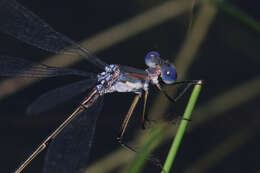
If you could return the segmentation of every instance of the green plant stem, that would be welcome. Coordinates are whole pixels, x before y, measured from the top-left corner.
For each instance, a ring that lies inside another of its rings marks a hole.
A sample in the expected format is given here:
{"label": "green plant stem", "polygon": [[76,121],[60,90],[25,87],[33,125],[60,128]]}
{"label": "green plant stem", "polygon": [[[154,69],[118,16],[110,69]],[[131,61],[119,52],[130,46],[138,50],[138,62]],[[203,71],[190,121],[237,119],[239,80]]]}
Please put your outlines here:
{"label": "green plant stem", "polygon": [[185,131],[189,121],[191,117],[192,112],[198,97],[201,89],[202,81],[199,81],[195,86],[192,93],[188,103],[185,110],[184,114],[177,132],[169,152],[167,158],[163,167],[162,173],[169,173],[173,163],[175,159],[175,157],[179,147]]}
{"label": "green plant stem", "polygon": [[208,1],[219,7],[220,7],[221,11],[222,10],[233,17],[234,18],[248,26],[248,27],[252,29],[258,33],[260,33],[260,23],[255,19],[232,4],[230,3],[226,0],[201,0],[201,2],[206,1]]}
{"label": "green plant stem", "polygon": [[260,33],[260,26],[259,22],[258,22],[253,18],[248,15],[244,12],[237,8],[231,4],[225,1],[221,3],[220,4],[221,9],[232,16],[248,26],[252,29],[259,33]]}
{"label": "green plant stem", "polygon": [[152,129],[148,139],[140,151],[141,152],[138,152],[135,158],[130,165],[127,171],[127,173],[137,173],[141,172],[144,166],[144,163],[150,159],[152,159],[150,153],[158,146],[161,141],[161,139],[165,130],[165,126],[162,124],[158,124]]}

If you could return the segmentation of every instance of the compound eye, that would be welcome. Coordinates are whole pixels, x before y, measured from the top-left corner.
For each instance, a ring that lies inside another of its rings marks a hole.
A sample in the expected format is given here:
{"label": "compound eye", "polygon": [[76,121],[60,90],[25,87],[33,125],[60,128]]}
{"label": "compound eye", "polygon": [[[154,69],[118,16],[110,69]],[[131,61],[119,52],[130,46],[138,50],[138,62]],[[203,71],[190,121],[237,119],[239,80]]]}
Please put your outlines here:
{"label": "compound eye", "polygon": [[145,60],[146,65],[150,67],[154,67],[160,63],[160,54],[158,52],[152,51],[150,52],[146,55]]}
{"label": "compound eye", "polygon": [[169,84],[170,84],[174,83],[177,79],[177,73],[175,68],[174,65],[166,65],[162,67],[161,68],[161,77],[164,83]]}

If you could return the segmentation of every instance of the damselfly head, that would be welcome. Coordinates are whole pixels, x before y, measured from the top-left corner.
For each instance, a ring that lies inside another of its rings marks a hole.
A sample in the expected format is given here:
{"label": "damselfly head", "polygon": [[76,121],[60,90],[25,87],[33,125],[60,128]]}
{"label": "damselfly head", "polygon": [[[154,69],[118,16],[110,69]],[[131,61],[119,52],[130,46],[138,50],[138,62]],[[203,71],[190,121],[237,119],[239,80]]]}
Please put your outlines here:
{"label": "damselfly head", "polygon": [[160,76],[163,82],[167,84],[171,84],[175,82],[177,79],[177,73],[174,65],[169,62],[168,60],[164,60],[160,58],[160,54],[159,53],[155,51],[151,51],[146,55],[145,60],[146,65],[150,67],[151,68],[155,68],[155,70],[159,72],[158,75],[160,72]]}

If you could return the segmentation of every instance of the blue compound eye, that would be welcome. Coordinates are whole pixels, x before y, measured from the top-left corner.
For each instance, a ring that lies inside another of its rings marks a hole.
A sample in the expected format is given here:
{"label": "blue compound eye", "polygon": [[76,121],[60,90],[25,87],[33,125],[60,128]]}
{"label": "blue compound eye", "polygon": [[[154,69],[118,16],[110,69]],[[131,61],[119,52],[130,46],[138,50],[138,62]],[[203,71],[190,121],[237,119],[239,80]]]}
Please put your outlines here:
{"label": "blue compound eye", "polygon": [[169,84],[170,84],[174,83],[177,79],[177,73],[175,68],[174,65],[166,65],[162,67],[161,70],[161,77],[164,83]]}
{"label": "blue compound eye", "polygon": [[160,54],[158,52],[152,51],[148,53],[145,58],[145,62],[147,66],[151,67],[155,67],[156,65],[160,63]]}

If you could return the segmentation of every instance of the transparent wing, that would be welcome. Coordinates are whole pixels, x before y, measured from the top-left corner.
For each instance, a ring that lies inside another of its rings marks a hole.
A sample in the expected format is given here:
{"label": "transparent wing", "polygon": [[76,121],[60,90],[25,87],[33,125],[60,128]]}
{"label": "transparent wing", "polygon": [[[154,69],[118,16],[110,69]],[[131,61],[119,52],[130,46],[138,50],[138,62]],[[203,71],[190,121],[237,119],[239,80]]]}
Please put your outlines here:
{"label": "transparent wing", "polygon": [[87,167],[88,157],[92,144],[93,137],[95,132],[96,122],[101,111],[103,103],[103,98],[99,98],[93,106],[89,108],[84,111],[73,120],[51,143],[46,155],[45,160],[44,168],[43,173],[80,173],[83,169]]}
{"label": "transparent wing", "polygon": [[81,71],[73,69],[54,67],[48,66],[43,64],[39,64],[31,62],[30,61],[19,58],[8,56],[0,55],[0,76],[11,76],[32,77],[50,77],[68,75],[78,75],[93,78],[95,77],[95,74]]}
{"label": "transparent wing", "polygon": [[67,37],[57,32],[50,26],[36,15],[32,12],[14,0],[0,0],[0,30],[5,33],[10,35],[26,43],[48,51],[56,53],[60,53],[78,55],[83,57],[103,70],[106,65],[106,63],[102,61],[95,56],[90,53],[86,48],[82,47]]}
{"label": "transparent wing", "polygon": [[96,83],[97,82],[96,79],[87,79],[85,80],[79,81],[62,87],[54,89],[42,95],[38,98],[29,106],[27,110],[27,114],[33,115],[38,114],[42,112],[46,111],[76,96],[84,92],[93,87]]}

